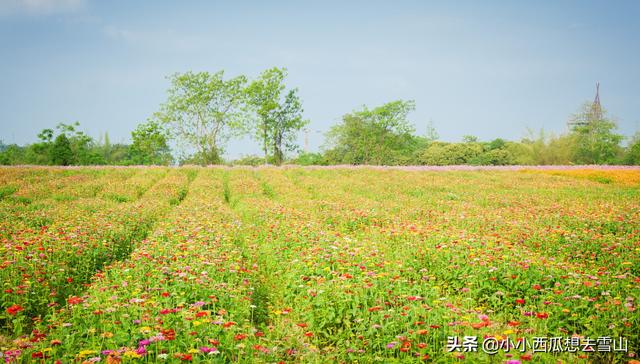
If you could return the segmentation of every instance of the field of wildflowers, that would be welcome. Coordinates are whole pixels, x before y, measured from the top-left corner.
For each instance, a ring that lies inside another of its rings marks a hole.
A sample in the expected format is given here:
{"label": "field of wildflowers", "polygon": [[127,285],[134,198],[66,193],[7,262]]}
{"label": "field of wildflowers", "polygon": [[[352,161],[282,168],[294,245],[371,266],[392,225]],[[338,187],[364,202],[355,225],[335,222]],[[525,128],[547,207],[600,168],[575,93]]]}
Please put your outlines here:
{"label": "field of wildflowers", "polygon": [[[87,363],[166,362],[276,363],[281,362],[371,362],[574,363],[578,362],[637,363],[640,343],[640,169],[612,170],[413,170],[357,168],[58,168],[0,168],[0,306],[0,351],[5,362]],[[503,346],[490,355],[482,343],[490,339]],[[474,336],[479,341],[475,351],[469,342]],[[552,338],[563,339],[557,348]]]}

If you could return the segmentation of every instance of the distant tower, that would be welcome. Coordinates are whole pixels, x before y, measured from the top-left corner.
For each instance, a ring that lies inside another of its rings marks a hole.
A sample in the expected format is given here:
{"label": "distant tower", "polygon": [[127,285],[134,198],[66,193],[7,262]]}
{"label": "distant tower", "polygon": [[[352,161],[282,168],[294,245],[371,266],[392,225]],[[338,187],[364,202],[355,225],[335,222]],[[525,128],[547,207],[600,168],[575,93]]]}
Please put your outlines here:
{"label": "distant tower", "polygon": [[594,121],[595,120],[601,120],[602,118],[602,110],[600,102],[599,91],[599,87],[600,85],[598,81],[596,84],[596,95],[591,108],[591,113]]}
{"label": "distant tower", "polygon": [[602,108],[600,102],[599,89],[600,83],[596,81],[596,94],[593,102],[587,114],[580,114],[573,118],[568,122],[569,129],[574,129],[577,127],[581,127],[589,125],[592,121],[602,120],[603,116]]}

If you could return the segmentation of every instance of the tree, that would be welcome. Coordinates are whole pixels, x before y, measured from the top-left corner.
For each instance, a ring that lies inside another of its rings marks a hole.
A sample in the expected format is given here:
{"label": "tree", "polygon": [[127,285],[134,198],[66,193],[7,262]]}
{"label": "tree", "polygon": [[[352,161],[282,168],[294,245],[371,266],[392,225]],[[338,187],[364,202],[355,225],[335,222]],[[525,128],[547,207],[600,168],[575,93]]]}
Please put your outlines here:
{"label": "tree", "polygon": [[532,130],[527,130],[528,134],[519,144],[518,148],[510,148],[516,152],[516,159],[519,164],[542,165],[562,165],[573,164],[575,160],[576,141],[573,134],[566,134],[556,135],[548,133],[541,129],[537,134]]}
{"label": "tree", "polygon": [[239,128],[243,113],[242,106],[245,94],[244,89],[247,80],[243,75],[225,81],[223,77],[224,71],[211,74],[207,72],[176,74],[170,77],[171,85],[168,91],[168,100],[161,107],[161,111],[156,115],[160,121],[171,127],[171,131],[184,146],[193,149],[196,153],[193,159],[202,164],[216,164],[221,162],[221,156],[223,152],[223,144],[231,134]]}
{"label": "tree", "polygon": [[469,164],[483,153],[483,149],[481,144],[476,142],[454,143],[432,142],[424,151],[420,159],[423,164],[430,165],[458,165]]}
{"label": "tree", "polygon": [[24,153],[25,162],[29,164],[46,165],[52,164],[52,151],[54,132],[53,130],[48,128],[42,130],[38,135],[39,142],[34,143],[24,148],[25,155]]}
{"label": "tree", "polygon": [[626,152],[624,159],[624,164],[631,165],[640,165],[640,132],[636,132],[636,134],[632,137],[628,146]]}
{"label": "tree", "polygon": [[131,133],[132,137],[132,144],[130,148],[130,159],[132,164],[149,165],[166,165],[172,162],[172,158],[168,144],[168,134],[157,121],[149,120],[148,122],[138,125],[136,129]]}
{"label": "tree", "polygon": [[254,126],[254,136],[262,142],[265,161],[269,160],[269,153],[273,162],[279,165],[284,159],[284,151],[295,149],[295,136],[309,122],[302,119],[302,105],[297,93],[297,88],[284,93],[285,88],[284,81],[287,75],[286,69],[274,67],[263,72],[260,77],[251,83],[247,90],[249,103],[258,115]]}
{"label": "tree", "polygon": [[435,128],[432,120],[430,120],[427,125],[425,136],[425,140],[429,143],[435,141],[439,139],[439,134],[438,134],[436,129]]}
{"label": "tree", "polygon": [[462,139],[463,143],[477,143],[478,141],[478,137],[471,135],[464,135]]}
{"label": "tree", "polygon": [[8,145],[3,145],[2,150],[0,153],[0,165],[16,165],[23,164],[27,163],[25,159],[25,147],[22,147],[15,144]]}
{"label": "tree", "polygon": [[607,117],[605,109],[599,110],[595,113],[592,103],[585,103],[581,110],[571,118],[570,124],[575,125],[572,131],[576,143],[575,158],[577,163],[584,164],[608,164],[615,163],[620,155],[622,150],[619,145],[623,138],[622,136],[614,132],[617,127],[616,123]]}
{"label": "tree", "polygon": [[365,105],[361,110],[344,115],[340,124],[333,126],[327,134],[328,145],[331,149],[327,151],[328,160],[332,163],[369,164],[381,165],[406,164],[410,161],[413,153],[421,143],[413,134],[414,128],[407,118],[408,114],[415,109],[415,102],[397,100],[369,110]]}
{"label": "tree", "polygon": [[71,144],[65,133],[60,133],[56,138],[53,144],[51,157],[53,164],[58,165],[66,166],[72,164],[74,157],[73,152],[71,148]]}
{"label": "tree", "polygon": [[63,133],[69,142],[72,153],[72,158],[70,164],[85,165],[94,165],[105,164],[105,160],[99,150],[96,149],[96,144],[92,137],[77,129],[81,125],[77,121],[71,124],[60,123],[55,127],[58,129],[59,135]]}

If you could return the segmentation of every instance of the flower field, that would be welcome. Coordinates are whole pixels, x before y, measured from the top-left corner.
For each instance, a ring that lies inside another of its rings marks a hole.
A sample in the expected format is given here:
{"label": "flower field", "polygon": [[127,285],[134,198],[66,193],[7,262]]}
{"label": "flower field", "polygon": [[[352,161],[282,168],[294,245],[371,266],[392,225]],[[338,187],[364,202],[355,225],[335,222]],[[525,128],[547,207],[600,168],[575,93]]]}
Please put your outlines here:
{"label": "flower field", "polygon": [[[441,170],[433,171],[355,168],[157,168],[0,168],[0,351],[5,362],[86,363],[168,362],[315,363],[331,362],[542,363],[638,363],[640,342],[640,169],[566,170]],[[563,338],[560,347],[554,347],[526,346],[539,338]],[[503,346],[490,355],[481,343],[490,339]],[[466,338],[476,337],[480,346],[461,345]],[[614,342],[608,351],[604,337]]]}

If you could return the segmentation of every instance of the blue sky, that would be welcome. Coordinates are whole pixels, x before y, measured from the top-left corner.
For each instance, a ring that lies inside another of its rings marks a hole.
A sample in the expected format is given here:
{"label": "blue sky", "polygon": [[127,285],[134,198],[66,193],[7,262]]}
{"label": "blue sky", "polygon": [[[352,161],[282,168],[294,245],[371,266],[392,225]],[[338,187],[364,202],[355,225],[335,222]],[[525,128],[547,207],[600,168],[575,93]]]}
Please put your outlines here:
{"label": "blue sky", "polygon": [[[128,140],[132,129],[159,108],[169,85],[166,76],[176,72],[225,70],[228,76],[243,74],[253,78],[262,70],[276,65],[289,68],[288,86],[299,88],[307,118],[311,120],[310,148],[317,151],[323,141],[322,133],[347,113],[363,105],[374,106],[397,99],[414,99],[418,109],[410,116],[418,132],[423,134],[430,119],[443,141],[457,141],[468,133],[486,141],[497,137],[520,139],[528,128],[564,132],[568,117],[594,96],[595,81],[601,81],[601,102],[617,120],[623,134],[630,135],[640,128],[640,7],[638,1],[470,1],[466,2],[386,1],[194,1],[0,0],[0,138],[6,143],[31,143],[41,129],[63,122],[80,121],[83,130],[96,137],[108,130],[112,142]],[[227,144],[228,157],[259,152],[259,144],[249,140],[235,140]]]}

